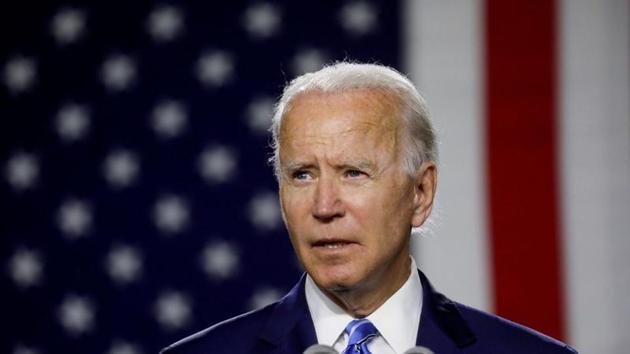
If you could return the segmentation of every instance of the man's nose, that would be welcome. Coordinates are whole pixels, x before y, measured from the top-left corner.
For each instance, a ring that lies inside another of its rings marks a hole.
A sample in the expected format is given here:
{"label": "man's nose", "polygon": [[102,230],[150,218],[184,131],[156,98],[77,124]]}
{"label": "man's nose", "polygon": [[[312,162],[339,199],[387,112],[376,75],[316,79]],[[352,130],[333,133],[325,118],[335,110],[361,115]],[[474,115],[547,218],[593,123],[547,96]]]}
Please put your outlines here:
{"label": "man's nose", "polygon": [[320,177],[317,184],[315,193],[312,213],[313,217],[323,222],[329,222],[344,215],[343,203],[340,198],[338,187],[333,179]]}

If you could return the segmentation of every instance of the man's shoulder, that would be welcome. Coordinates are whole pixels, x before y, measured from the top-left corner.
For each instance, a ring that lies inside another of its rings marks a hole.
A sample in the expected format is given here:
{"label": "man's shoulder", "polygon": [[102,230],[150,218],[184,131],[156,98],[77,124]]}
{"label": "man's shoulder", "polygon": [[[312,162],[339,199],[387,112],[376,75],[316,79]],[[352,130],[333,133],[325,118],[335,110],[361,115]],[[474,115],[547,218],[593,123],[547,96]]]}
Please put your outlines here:
{"label": "man's shoulder", "polygon": [[456,302],[456,305],[465,321],[468,323],[476,338],[476,342],[473,346],[493,348],[489,353],[501,353],[505,352],[516,353],[535,353],[564,354],[577,353],[574,349],[563,343],[558,340],[527,327],[493,314],[488,313]]}
{"label": "man's shoulder", "polygon": [[187,337],[163,349],[159,354],[196,354],[200,353],[249,352],[247,349],[253,347],[256,341],[257,335],[260,331],[261,327],[264,326],[277,303],[274,303],[267,306],[223,321]]}

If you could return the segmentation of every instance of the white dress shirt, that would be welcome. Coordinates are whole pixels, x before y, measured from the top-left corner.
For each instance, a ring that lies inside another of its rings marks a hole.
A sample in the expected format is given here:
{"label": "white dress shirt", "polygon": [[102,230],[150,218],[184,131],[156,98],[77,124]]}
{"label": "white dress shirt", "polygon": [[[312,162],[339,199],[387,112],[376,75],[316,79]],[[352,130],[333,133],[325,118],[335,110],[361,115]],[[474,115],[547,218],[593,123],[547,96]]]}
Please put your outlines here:
{"label": "white dress shirt", "polygon": [[[366,318],[372,322],[380,334],[369,342],[368,349],[375,354],[401,354],[410,348],[415,346],[421,312],[422,300],[422,287],[414,258],[411,257],[410,275],[404,284],[390,298]],[[305,287],[305,293],[308,306],[314,325],[318,343],[331,346],[340,353],[347,347],[348,337],[344,330],[348,323],[355,319],[326,296],[315,284],[311,277],[307,276]]]}

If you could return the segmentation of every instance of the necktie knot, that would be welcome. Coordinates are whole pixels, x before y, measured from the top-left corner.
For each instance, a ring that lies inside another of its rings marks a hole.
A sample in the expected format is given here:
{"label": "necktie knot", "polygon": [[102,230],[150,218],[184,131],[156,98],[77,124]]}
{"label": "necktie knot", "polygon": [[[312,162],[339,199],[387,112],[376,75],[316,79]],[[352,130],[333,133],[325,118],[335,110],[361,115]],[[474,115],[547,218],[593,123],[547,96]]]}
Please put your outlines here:
{"label": "necktie knot", "polygon": [[358,319],[350,322],[344,331],[348,334],[348,345],[342,354],[371,354],[367,348],[367,344],[378,334],[378,331],[370,321],[366,319]]}

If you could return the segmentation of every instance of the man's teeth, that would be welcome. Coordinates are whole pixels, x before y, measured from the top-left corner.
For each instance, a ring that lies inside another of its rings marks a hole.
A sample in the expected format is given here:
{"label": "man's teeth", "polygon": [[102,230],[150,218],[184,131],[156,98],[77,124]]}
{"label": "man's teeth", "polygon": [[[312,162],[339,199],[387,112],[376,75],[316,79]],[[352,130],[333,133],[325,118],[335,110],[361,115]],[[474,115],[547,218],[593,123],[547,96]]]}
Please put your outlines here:
{"label": "man's teeth", "polygon": [[332,243],[328,243],[324,244],[324,247],[331,249],[339,248],[344,246],[348,243],[344,242],[334,242]]}

